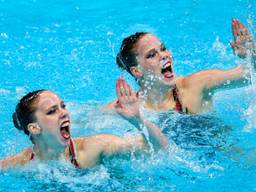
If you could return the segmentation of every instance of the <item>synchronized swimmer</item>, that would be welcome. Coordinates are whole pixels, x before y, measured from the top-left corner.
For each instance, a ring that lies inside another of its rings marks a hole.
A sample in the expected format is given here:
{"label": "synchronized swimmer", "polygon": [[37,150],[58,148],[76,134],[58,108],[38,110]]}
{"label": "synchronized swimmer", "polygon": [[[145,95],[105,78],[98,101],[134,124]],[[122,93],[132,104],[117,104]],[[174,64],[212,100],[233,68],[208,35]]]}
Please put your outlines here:
{"label": "synchronized swimmer", "polygon": [[149,121],[142,117],[139,111],[139,104],[134,92],[133,94],[130,89],[126,89],[127,94],[125,96],[121,96],[119,87],[117,90],[119,101],[119,106],[117,109],[118,113],[134,124],[138,130],[140,128],[140,124],[144,125],[148,131],[148,141],[144,135],[132,136],[126,138],[122,138],[112,135],[102,134],[84,137],[72,138],[70,133],[71,125],[70,116],[69,112],[66,108],[65,103],[54,92],[47,90],[40,90],[32,92],[26,95],[21,99],[16,108],[16,112],[13,114],[14,126],[20,130],[23,130],[25,134],[29,136],[33,146],[26,149],[17,154],[9,156],[1,160],[0,161],[0,167],[4,169],[20,165],[28,164],[30,162],[35,159],[42,161],[45,160],[52,160],[65,159],[71,162],[75,167],[82,168],[92,167],[98,164],[100,164],[103,157],[113,155],[120,153],[128,153],[134,151],[142,152],[148,150],[149,148],[148,142],[151,142],[155,150],[162,148],[166,148],[168,145],[168,140],[162,133],[158,127]]}
{"label": "synchronized swimmer", "polygon": [[[176,77],[173,70],[173,65],[172,54],[156,36],[150,33],[144,32],[137,32],[123,40],[120,50],[116,58],[117,66],[125,70],[135,78],[140,88],[138,94],[142,104],[145,108],[156,111],[175,110],[179,112],[196,114],[210,111],[212,104],[212,98],[216,90],[227,88],[235,88],[247,85],[250,81],[250,72],[246,65],[238,66],[232,69],[226,70],[211,69],[200,71],[184,77]],[[252,36],[243,24],[234,18],[232,21],[232,32],[234,37],[234,41],[230,43],[233,49],[235,54],[242,58],[251,57],[251,64],[255,70],[256,66],[256,51]],[[106,110],[115,110],[115,106],[118,105],[117,99],[103,108]],[[124,79],[120,78],[118,81],[122,84],[122,88],[128,86]]]}

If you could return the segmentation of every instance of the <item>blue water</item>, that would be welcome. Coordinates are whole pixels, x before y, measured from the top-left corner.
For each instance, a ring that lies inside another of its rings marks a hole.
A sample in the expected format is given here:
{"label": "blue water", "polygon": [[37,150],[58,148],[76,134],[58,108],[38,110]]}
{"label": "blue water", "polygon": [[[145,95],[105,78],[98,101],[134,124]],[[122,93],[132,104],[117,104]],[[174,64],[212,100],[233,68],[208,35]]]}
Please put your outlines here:
{"label": "blue water", "polygon": [[[172,0],[154,1],[149,0],[133,1],[101,1],[55,0],[51,1],[35,0],[0,0],[0,128],[1,143],[0,148],[0,158],[17,152],[30,145],[26,136],[15,129],[11,121],[11,115],[19,98],[29,91],[42,88],[57,91],[67,102],[72,114],[74,136],[87,135],[98,133],[110,133],[122,136],[136,132],[134,128],[118,117],[110,114],[102,114],[97,111],[103,104],[115,98],[115,80],[121,74],[136,88],[134,80],[116,67],[115,58],[123,38],[137,31],[149,31],[159,36],[173,53],[175,65],[175,72],[179,75],[186,75],[205,68],[220,68],[225,69],[235,66],[242,61],[233,56],[229,43],[231,39],[231,20],[234,16],[247,25],[255,37],[256,15],[256,0],[192,0],[176,1]],[[223,91],[215,95],[214,112],[198,118],[202,125],[202,130],[195,126],[198,119],[189,117],[181,117],[172,114],[148,115],[164,129],[168,127],[163,118],[172,126],[176,127],[176,132],[170,131],[166,133],[171,142],[176,141],[179,145],[170,147],[169,152],[139,157],[106,159],[104,164],[90,170],[78,170],[62,162],[33,163],[25,167],[0,172],[0,191],[162,191],[256,191],[256,138],[255,128],[256,104],[254,87],[249,87]],[[203,120],[209,116],[218,121],[215,125]],[[220,127],[230,127],[223,130],[218,131]],[[188,123],[178,124],[183,119]]]}

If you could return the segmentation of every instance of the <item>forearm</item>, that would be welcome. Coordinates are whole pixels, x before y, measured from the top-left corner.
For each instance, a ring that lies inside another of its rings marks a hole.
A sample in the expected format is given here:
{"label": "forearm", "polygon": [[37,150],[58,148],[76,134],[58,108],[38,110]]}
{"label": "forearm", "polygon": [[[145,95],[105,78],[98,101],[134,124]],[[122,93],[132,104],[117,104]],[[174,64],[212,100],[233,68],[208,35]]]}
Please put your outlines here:
{"label": "forearm", "polygon": [[[168,143],[169,143],[167,138],[162,132],[159,127],[150,121],[146,119],[140,115],[141,116],[137,116],[136,119],[133,119],[133,124],[136,128],[140,130],[141,129],[140,125],[144,126],[147,129],[148,133],[148,138],[150,143],[152,143],[153,147],[157,150],[161,148],[165,148],[168,147]],[[144,137],[145,142],[147,142],[146,136],[142,132],[143,139]]]}
{"label": "forearm", "polygon": [[248,85],[250,82],[250,71],[245,65],[241,65],[232,69],[226,70],[208,70],[207,74],[203,77],[201,77],[205,80],[201,82],[206,82],[204,89],[203,89],[205,93],[213,93],[217,91],[218,90],[226,89],[230,89],[242,87]]}
{"label": "forearm", "polygon": [[14,155],[9,155],[11,156],[5,157],[6,158],[0,160],[0,171],[2,168],[2,170],[10,168],[18,165],[22,165],[26,163],[25,160],[25,159],[22,161],[21,161],[17,159],[16,159]]}
{"label": "forearm", "polygon": [[256,49],[255,45],[250,45],[251,49],[247,49],[247,52],[244,58],[245,62],[239,66],[236,67],[228,70],[216,70],[218,69],[206,70],[204,71],[200,74],[202,78],[199,78],[200,82],[206,82],[206,86],[204,87],[207,92],[210,92],[215,91],[221,89],[229,89],[242,87],[250,84],[251,83],[251,79],[252,71],[256,71]]}

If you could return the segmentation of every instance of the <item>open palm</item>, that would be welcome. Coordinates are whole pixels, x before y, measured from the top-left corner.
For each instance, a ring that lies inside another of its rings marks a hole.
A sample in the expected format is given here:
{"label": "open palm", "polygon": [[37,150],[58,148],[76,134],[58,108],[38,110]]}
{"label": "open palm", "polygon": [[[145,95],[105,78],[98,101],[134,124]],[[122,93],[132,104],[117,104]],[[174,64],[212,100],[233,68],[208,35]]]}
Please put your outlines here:
{"label": "open palm", "polygon": [[116,91],[118,99],[118,104],[116,108],[116,111],[123,116],[127,118],[129,118],[138,117],[140,113],[139,110],[139,100],[136,93],[132,91],[128,83],[127,84],[123,78],[118,78],[116,82]]}
{"label": "open palm", "polygon": [[247,51],[248,49],[252,49],[253,38],[249,31],[247,29],[244,24],[243,24],[239,21],[235,19],[232,19],[232,32],[234,39],[235,40],[230,42],[230,43],[235,54],[239,56],[241,58],[245,58],[247,55]]}

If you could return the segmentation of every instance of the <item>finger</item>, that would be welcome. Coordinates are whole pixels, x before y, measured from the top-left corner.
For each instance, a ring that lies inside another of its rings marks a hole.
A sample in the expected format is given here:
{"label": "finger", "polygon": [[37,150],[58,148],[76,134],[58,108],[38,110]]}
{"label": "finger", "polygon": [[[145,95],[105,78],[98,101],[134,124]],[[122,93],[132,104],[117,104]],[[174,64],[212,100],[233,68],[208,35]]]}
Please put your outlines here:
{"label": "finger", "polygon": [[235,44],[232,40],[230,43],[230,44],[233,50],[235,49]]}
{"label": "finger", "polygon": [[247,41],[252,42],[253,40],[253,38],[251,34],[247,28],[245,28],[244,34],[245,34]]}
{"label": "finger", "polygon": [[136,97],[139,98],[139,91],[136,92]]}
{"label": "finger", "polygon": [[118,99],[120,99],[122,95],[121,96],[120,84],[121,80],[119,77],[116,82],[116,92]]}
{"label": "finger", "polygon": [[128,83],[129,91],[130,96],[133,95],[133,92],[131,87]]}
{"label": "finger", "polygon": [[126,82],[125,81],[125,86],[127,93],[128,96],[131,96],[132,94],[131,88],[129,84]]}
{"label": "finger", "polygon": [[124,80],[121,76],[120,79],[119,77],[116,83],[117,90],[118,100],[119,101],[118,106],[121,110],[125,109],[125,106],[128,101],[127,95],[124,87],[124,85],[125,87]]}
{"label": "finger", "polygon": [[239,21],[235,19],[234,21],[235,31],[235,39],[237,42],[238,43],[244,43],[246,40],[246,32],[247,30],[244,24],[243,24]]}
{"label": "finger", "polygon": [[238,27],[240,31],[240,34],[246,35],[250,36],[250,34],[245,25],[239,21],[237,19],[236,23],[237,22]]}
{"label": "finger", "polygon": [[127,99],[127,90],[125,81],[122,77],[120,80],[120,91],[122,96],[126,98],[124,99]]}
{"label": "finger", "polygon": [[236,19],[233,19],[232,22],[232,30],[233,36],[235,41],[237,41],[237,40],[239,36],[238,29],[238,25]]}
{"label": "finger", "polygon": [[236,35],[235,31],[236,32],[235,19],[233,17],[232,22],[232,32],[234,39]]}
{"label": "finger", "polygon": [[230,44],[232,48],[235,53],[239,50],[240,46],[236,43],[232,41],[231,40]]}
{"label": "finger", "polygon": [[251,42],[253,41],[253,38],[251,34],[244,24],[238,21],[237,20],[239,27],[239,35],[241,36],[240,40],[242,43]]}
{"label": "finger", "polygon": [[239,32],[238,30],[239,35],[244,36],[246,33],[247,28],[246,30],[246,28],[242,23],[238,22],[238,24]]}

